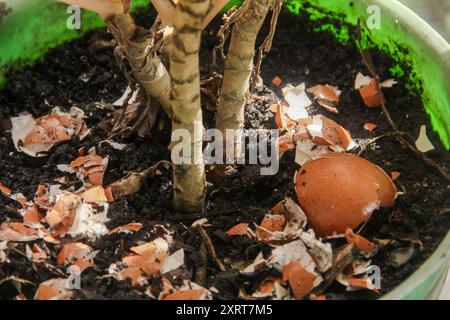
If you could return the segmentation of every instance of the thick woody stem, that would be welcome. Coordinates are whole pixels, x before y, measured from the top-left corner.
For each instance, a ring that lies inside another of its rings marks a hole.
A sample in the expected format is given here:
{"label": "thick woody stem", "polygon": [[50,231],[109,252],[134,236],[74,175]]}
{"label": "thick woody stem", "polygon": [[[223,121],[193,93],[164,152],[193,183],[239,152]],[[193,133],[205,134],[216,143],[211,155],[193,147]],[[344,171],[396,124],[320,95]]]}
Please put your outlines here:
{"label": "thick woody stem", "polygon": [[[216,119],[216,127],[224,133],[226,129],[232,129],[237,131],[243,128],[244,124],[244,107],[249,94],[249,89],[250,77],[252,73],[256,39],[271,5],[272,0],[246,0],[241,9],[242,10],[234,25],[226,60],[225,61],[225,68]],[[235,148],[237,154],[240,149],[240,138],[235,140]]]}
{"label": "thick woody stem", "polygon": [[184,142],[189,149],[185,155],[188,161],[181,164],[174,158],[174,207],[178,210],[185,212],[197,212],[203,209],[205,194],[205,172],[202,149],[203,125],[200,98],[199,52],[203,19],[210,10],[211,0],[180,0],[176,8],[174,22],[173,44],[169,54],[170,58],[170,71],[172,82],[172,133],[180,129],[188,133],[190,139],[189,143]]}

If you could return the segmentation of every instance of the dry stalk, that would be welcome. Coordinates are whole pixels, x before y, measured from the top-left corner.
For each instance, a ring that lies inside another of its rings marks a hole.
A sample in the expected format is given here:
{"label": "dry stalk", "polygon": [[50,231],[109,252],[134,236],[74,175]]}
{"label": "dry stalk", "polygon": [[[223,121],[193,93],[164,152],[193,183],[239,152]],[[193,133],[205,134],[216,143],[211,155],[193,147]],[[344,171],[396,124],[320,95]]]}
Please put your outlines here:
{"label": "dry stalk", "polygon": [[128,174],[127,176],[115,182],[108,186],[111,190],[114,200],[122,199],[137,193],[145,186],[147,178],[152,174],[155,174],[160,166],[163,165],[170,167],[172,167],[172,163],[166,160],[162,160],[145,170],[141,172],[136,172]]}

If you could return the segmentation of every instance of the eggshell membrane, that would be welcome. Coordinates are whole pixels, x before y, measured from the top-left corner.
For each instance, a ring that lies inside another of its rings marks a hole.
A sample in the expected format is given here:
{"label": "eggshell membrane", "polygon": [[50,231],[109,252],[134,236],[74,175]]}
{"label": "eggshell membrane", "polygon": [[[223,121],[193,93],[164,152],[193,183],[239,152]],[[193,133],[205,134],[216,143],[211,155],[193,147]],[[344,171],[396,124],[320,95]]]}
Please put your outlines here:
{"label": "eggshell membrane", "polygon": [[388,175],[379,167],[367,160],[350,154],[334,153],[328,153],[318,159],[307,162],[296,174],[296,193],[301,206],[304,210],[310,224],[319,236],[327,236],[336,233],[345,233],[347,228],[354,229],[363,222],[369,219],[374,210],[384,207],[389,207],[393,205],[397,194],[397,189]]}

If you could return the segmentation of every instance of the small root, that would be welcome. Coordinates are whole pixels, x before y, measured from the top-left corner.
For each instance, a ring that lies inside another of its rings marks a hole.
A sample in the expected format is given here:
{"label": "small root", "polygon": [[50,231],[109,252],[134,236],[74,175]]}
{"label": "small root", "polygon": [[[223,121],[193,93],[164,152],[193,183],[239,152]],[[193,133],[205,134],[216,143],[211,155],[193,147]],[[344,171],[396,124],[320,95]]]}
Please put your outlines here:
{"label": "small root", "polygon": [[202,242],[199,251],[200,262],[197,268],[195,275],[195,282],[203,287],[206,283],[207,271],[207,249],[205,243],[206,242]]}
{"label": "small root", "polygon": [[201,225],[196,225],[195,227],[203,240],[203,242],[207,248],[214,263],[218,268],[218,269],[222,271],[226,271],[226,267],[225,266],[218,257],[214,246],[211,239],[210,238],[204,229]]}

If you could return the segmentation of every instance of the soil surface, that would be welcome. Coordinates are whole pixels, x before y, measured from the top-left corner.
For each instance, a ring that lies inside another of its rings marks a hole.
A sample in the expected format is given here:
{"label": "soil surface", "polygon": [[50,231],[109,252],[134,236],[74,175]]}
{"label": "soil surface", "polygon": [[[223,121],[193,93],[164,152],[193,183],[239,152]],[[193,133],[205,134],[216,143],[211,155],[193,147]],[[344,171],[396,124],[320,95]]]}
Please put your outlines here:
{"label": "soil surface", "polygon": [[[7,86],[0,93],[0,182],[30,198],[35,194],[38,184],[51,183],[61,175],[55,165],[69,163],[79,155],[78,149],[83,146],[90,148],[108,137],[109,133],[105,120],[111,117],[111,111],[103,107],[119,98],[128,84],[116,65],[112,48],[94,49],[91,45],[93,37],[107,37],[104,31],[96,31],[79,40],[74,41],[52,50],[40,61],[28,69],[9,74]],[[293,174],[298,167],[293,160],[294,154],[283,155],[278,174],[274,176],[259,176],[258,166],[240,166],[229,184],[219,189],[213,187],[208,195],[205,213],[196,215],[182,215],[171,208],[172,189],[171,172],[162,169],[162,175],[148,178],[146,188],[137,194],[111,204],[108,213],[110,229],[133,221],[143,223],[144,229],[129,235],[107,235],[89,244],[100,253],[95,257],[95,267],[87,269],[82,276],[82,289],[77,291],[77,298],[122,299],[148,299],[146,295],[133,288],[128,282],[99,277],[106,274],[109,265],[120,260],[129,249],[141,240],[148,241],[157,237],[165,224],[175,231],[175,249],[184,248],[186,255],[184,272],[191,272],[195,281],[195,270],[203,265],[198,249],[202,241],[197,232],[187,230],[192,222],[203,216],[207,216],[211,227],[206,228],[217,250],[219,258],[229,267],[231,261],[252,261],[261,250],[261,245],[244,237],[230,237],[224,232],[239,222],[258,223],[273,206],[287,196],[294,198]],[[427,259],[449,230],[450,185],[434,169],[424,164],[420,157],[401,147],[394,137],[384,137],[367,146],[362,155],[388,172],[397,171],[402,173],[395,183],[404,194],[398,198],[394,208],[377,211],[361,232],[369,239],[390,239],[390,244],[381,248],[373,260],[382,269],[382,290],[378,293],[363,291],[347,293],[342,285],[334,284],[327,292],[328,299],[349,299],[376,298],[398,285]],[[323,114],[347,128],[360,145],[375,137],[392,131],[380,109],[367,109],[353,86],[357,72],[368,73],[361,61],[360,55],[353,45],[338,43],[330,34],[310,32],[312,27],[306,18],[293,16],[285,11],[280,19],[272,50],[263,63],[261,75],[267,87],[258,90],[257,95],[267,97],[266,101],[259,99],[250,102],[246,110],[246,128],[275,128],[274,116],[268,109],[280,96],[283,84],[306,82],[307,87],[319,84],[331,84],[343,91],[338,107],[340,114],[332,114],[317,105],[310,111]],[[76,138],[58,145],[45,158],[32,158],[16,151],[10,137],[8,118],[27,111],[36,116],[47,114],[56,105],[67,111],[73,105],[85,110],[87,125],[93,131],[82,143]],[[161,116],[164,126],[162,130],[155,129],[149,139],[115,139],[128,145],[125,150],[119,151],[104,143],[97,148],[99,154],[110,158],[104,184],[108,184],[131,172],[145,169],[162,159],[168,159],[169,121]],[[437,148],[428,154],[441,164],[450,164],[449,154],[443,149],[430,124],[419,97],[408,93],[405,87],[406,76],[393,88],[385,90],[389,110],[401,130],[416,138],[420,125],[427,124],[429,138]],[[266,275],[259,274],[244,278],[235,268],[221,273],[209,259],[206,268],[207,276],[201,284],[208,288],[214,286],[220,291],[214,298],[223,299],[237,298],[242,282],[250,292]],[[13,274],[37,284],[60,275],[52,269],[36,269],[24,255],[25,245],[20,243],[9,257],[11,262],[0,264],[0,279]],[[212,49],[217,42],[215,35],[218,24],[217,20],[205,33],[202,45],[202,73],[208,73]],[[21,220],[16,202],[0,195],[0,221]],[[384,54],[373,51],[374,63],[383,79],[390,78],[388,70],[394,63]],[[11,299],[19,293],[9,281],[0,285],[0,299]],[[22,291],[28,299],[33,297],[36,286],[22,285]],[[142,13],[138,19],[149,26],[154,13]],[[368,121],[380,126],[371,133],[362,128]],[[271,81],[277,75],[283,80],[282,87],[272,86]],[[57,254],[58,246],[47,244]],[[214,114],[210,112],[204,118],[213,118]],[[411,253],[404,262],[405,251]]]}

